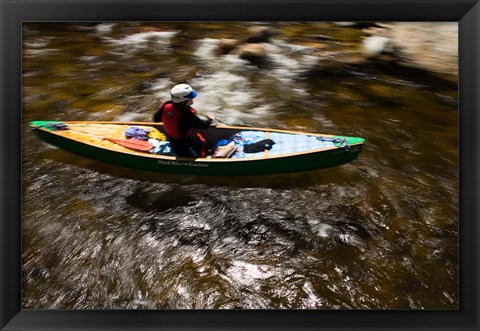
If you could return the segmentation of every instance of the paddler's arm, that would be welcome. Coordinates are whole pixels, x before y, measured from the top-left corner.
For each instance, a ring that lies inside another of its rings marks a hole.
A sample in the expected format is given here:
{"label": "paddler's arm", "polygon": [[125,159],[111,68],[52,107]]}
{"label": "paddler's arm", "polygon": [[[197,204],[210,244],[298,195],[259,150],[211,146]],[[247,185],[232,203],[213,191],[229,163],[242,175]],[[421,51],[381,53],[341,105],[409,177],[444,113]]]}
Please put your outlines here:
{"label": "paddler's arm", "polygon": [[159,108],[155,114],[153,116],[153,121],[156,122],[162,122],[163,110],[164,106],[166,102],[165,100],[161,99],[159,103]]}
{"label": "paddler's arm", "polygon": [[192,128],[203,129],[207,129],[211,124],[215,117],[213,117],[215,116],[210,114],[208,119],[204,120],[203,120],[197,116],[194,112],[188,112],[185,119],[185,122],[189,124],[187,125]]}

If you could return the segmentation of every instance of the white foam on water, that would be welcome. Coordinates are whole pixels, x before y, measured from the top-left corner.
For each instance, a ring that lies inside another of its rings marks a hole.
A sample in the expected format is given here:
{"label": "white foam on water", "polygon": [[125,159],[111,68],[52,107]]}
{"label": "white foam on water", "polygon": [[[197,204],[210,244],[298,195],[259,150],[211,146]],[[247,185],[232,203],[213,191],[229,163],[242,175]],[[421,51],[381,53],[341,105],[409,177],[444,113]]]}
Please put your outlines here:
{"label": "white foam on water", "polygon": [[[254,87],[246,77],[245,73],[254,70],[259,70],[257,67],[250,65],[248,61],[240,59],[237,54],[218,55],[214,52],[218,46],[219,39],[205,38],[198,41],[198,46],[193,54],[196,59],[202,62],[202,66],[206,67],[209,74],[193,79],[189,82],[199,93],[193,106],[202,116],[213,112],[221,122],[233,125],[248,122],[254,122],[271,114],[273,106],[266,101],[259,90]],[[264,44],[274,65],[274,69],[266,71],[266,74],[279,81],[283,84],[292,84],[296,76],[309,65],[308,47],[300,46],[290,46],[277,41],[278,45]],[[162,36],[166,42],[176,33],[168,32],[149,32],[132,35],[116,42],[127,44],[142,45],[153,36]],[[168,79],[158,79],[150,89],[158,98],[167,98],[172,82]],[[292,92],[299,94],[303,97],[308,96],[308,92],[301,86],[293,85]],[[288,51],[299,59],[282,54]]]}
{"label": "white foam on water", "polygon": [[36,47],[42,47],[40,46],[35,46],[30,49],[27,49],[27,48],[23,50],[23,55],[26,56],[34,56],[49,55],[54,52],[60,52],[60,50],[55,48],[42,48],[36,49]]}
{"label": "white foam on water", "polygon": [[160,44],[165,45],[170,43],[171,38],[175,36],[179,32],[173,31],[152,31],[148,32],[143,32],[130,35],[122,39],[116,40],[112,40],[112,43],[121,45],[125,45],[142,48],[147,46],[148,42],[154,41]]}
{"label": "white foam on water", "polygon": [[308,307],[316,307],[320,305],[321,305],[321,301],[319,297],[315,294],[312,284],[308,281],[307,281],[303,284],[302,288],[304,291],[308,296],[307,300],[304,301],[304,304]]}
{"label": "white foam on water", "polygon": [[370,56],[376,56],[384,51],[391,51],[392,49],[391,45],[388,43],[392,42],[388,38],[381,36],[373,36],[363,40],[363,51],[365,55]]}
{"label": "white foam on water", "polygon": [[261,101],[261,97],[245,76],[245,72],[251,70],[247,61],[243,60],[232,54],[221,56],[215,55],[215,50],[218,44],[218,39],[205,38],[199,41],[199,46],[193,55],[214,73],[201,77],[191,83],[200,92],[194,103],[199,105],[198,110],[203,113],[214,112],[219,119],[228,120],[228,124],[236,124],[242,119],[248,118],[253,119],[257,119],[267,114],[270,106],[266,105],[247,109],[251,103]]}
{"label": "white foam on water", "polygon": [[242,261],[237,260],[232,262],[232,266],[226,272],[230,279],[239,283],[243,285],[250,285],[254,284],[258,280],[264,280],[276,275],[274,268],[266,265],[257,265]]}
{"label": "white foam on water", "polygon": [[248,90],[249,81],[244,77],[226,71],[222,71],[198,80],[195,85],[196,85],[197,89],[202,91],[195,100],[197,102],[203,104],[209,103],[210,108],[221,109],[224,105],[232,107],[240,106],[253,101],[255,96]]}
{"label": "white foam on water", "polygon": [[205,258],[205,252],[202,250],[200,249],[196,250],[198,251],[192,252],[191,258],[193,263],[198,264],[204,262]]}
{"label": "white foam on water", "polygon": [[195,56],[198,58],[206,60],[211,60],[211,58],[215,56],[214,51],[217,47],[218,41],[217,39],[205,38],[206,39],[199,40],[199,46],[193,54]]}
{"label": "white foam on water", "polygon": [[228,236],[226,237],[221,241],[227,244],[233,244],[238,242],[238,239],[236,237],[232,236]]}
{"label": "white foam on water", "polygon": [[335,265],[334,270],[340,275],[344,274],[343,273],[343,270],[340,268],[336,266]]}
{"label": "white foam on water", "polygon": [[193,83],[200,93],[195,100],[194,108],[201,112],[206,113],[214,112],[219,118],[224,120],[228,118],[229,122],[234,122],[239,118],[243,117],[244,110],[248,107],[249,103],[253,102],[256,98],[253,89],[247,79],[243,77],[225,71],[216,73],[210,76],[205,77]]}
{"label": "white foam on water", "polygon": [[339,235],[339,239],[343,242],[347,244],[353,244],[355,241],[352,235],[345,233],[343,233]]}
{"label": "white foam on water", "polygon": [[267,50],[269,58],[278,66],[274,71],[275,74],[284,74],[285,76],[280,75],[279,79],[280,78],[289,78],[295,75],[301,68],[301,61],[288,56],[283,53],[281,48],[275,45],[271,44],[266,44],[265,46]]}
{"label": "white foam on water", "polygon": [[166,46],[170,45],[171,38],[175,36],[179,31],[151,31],[149,32],[143,32],[132,34],[120,39],[116,39],[104,36],[103,35],[103,40],[108,43],[117,47],[121,48],[121,52],[112,52],[119,56],[126,58],[133,56],[134,53],[138,51],[144,50],[153,46],[157,46],[156,52],[168,52],[168,48]]}
{"label": "white foam on water", "polygon": [[52,37],[45,37],[43,38],[39,38],[34,41],[24,43],[24,47],[25,49],[32,48],[43,48],[47,47],[54,38]]}
{"label": "white foam on water", "polygon": [[116,24],[117,23],[100,23],[102,24],[98,24],[95,28],[97,33],[102,34],[106,34],[111,33],[113,28]]}
{"label": "white foam on water", "polygon": [[231,54],[227,54],[222,57],[225,62],[234,67],[243,68],[247,67],[250,70],[256,71],[258,68],[254,66],[251,66],[249,62],[246,60],[239,58],[238,55]]}
{"label": "white foam on water", "polygon": [[188,295],[189,292],[187,288],[181,285],[178,285],[176,289],[178,294],[182,295],[182,296],[184,295]]}
{"label": "white foam on water", "polygon": [[[270,71],[270,75],[283,83],[292,84],[294,83],[294,79],[298,77],[312,67],[316,63],[317,58],[309,54],[313,51],[313,48],[306,46],[294,45],[290,45],[279,40],[275,40],[271,42],[273,43],[263,44],[267,51],[269,60],[273,63],[274,69]],[[297,86],[293,90],[302,95],[307,95],[308,93],[303,89]]]}
{"label": "white foam on water", "polygon": [[317,229],[316,230],[317,235],[323,238],[325,238],[329,237],[333,229],[333,227],[327,224],[319,224]]}
{"label": "white foam on water", "polygon": [[169,92],[173,85],[173,83],[170,79],[166,78],[162,78],[155,80],[152,84],[149,89],[149,91],[153,93],[154,96],[158,98],[158,100],[162,99],[166,101],[170,101],[170,96]]}
{"label": "white foam on water", "polygon": [[207,231],[211,229],[211,227],[209,223],[204,220],[198,218],[194,215],[190,216],[192,217],[186,217],[181,220],[178,225],[178,226],[180,230],[197,229],[205,230]]}
{"label": "white foam on water", "polygon": [[[162,246],[161,245],[156,237],[149,233],[148,233],[142,237],[143,243],[146,246],[152,248],[157,249]],[[142,230],[144,230],[143,228]],[[146,228],[145,230],[147,230]]]}
{"label": "white foam on water", "polygon": [[[202,113],[207,114],[211,112],[216,114],[218,118],[224,121],[228,119],[229,124],[233,124],[241,118],[245,118],[245,113],[249,104],[256,100],[255,92],[250,83],[246,78],[227,71],[221,71],[205,77],[203,77],[192,83],[198,91],[199,95],[195,100],[193,107]],[[254,113],[250,115],[258,118],[261,114]]]}
{"label": "white foam on water", "polygon": [[[219,120],[219,125],[223,124],[238,125],[255,122],[271,114],[273,107],[246,77],[246,73],[259,69],[255,66],[250,65],[248,61],[240,59],[237,54],[218,55],[214,52],[218,48],[219,39],[205,38],[197,41],[198,45],[192,56],[202,62],[202,66],[206,68],[208,73],[193,79],[189,82],[199,93],[193,105],[200,115],[206,115],[213,112]],[[278,81],[283,85],[292,85],[291,91],[303,97],[308,97],[308,93],[302,86],[294,84],[294,80],[302,71],[307,69],[311,63],[311,58],[308,54],[311,48],[303,46],[292,46],[276,40],[274,44],[263,44],[267,49],[269,58],[273,65],[273,69],[265,69],[265,73],[273,79]],[[158,38],[158,42],[169,42],[176,32],[146,32],[132,35],[112,42],[121,45],[132,45],[136,47],[143,47],[150,40]],[[168,98],[170,89],[173,83],[168,79],[157,79],[150,89],[158,98]]]}
{"label": "white foam on water", "polygon": [[170,79],[165,78],[161,78],[154,81],[149,89],[151,91],[157,92],[160,91],[162,92],[161,96],[165,98],[165,97],[169,95],[169,91],[172,87],[172,83]]}

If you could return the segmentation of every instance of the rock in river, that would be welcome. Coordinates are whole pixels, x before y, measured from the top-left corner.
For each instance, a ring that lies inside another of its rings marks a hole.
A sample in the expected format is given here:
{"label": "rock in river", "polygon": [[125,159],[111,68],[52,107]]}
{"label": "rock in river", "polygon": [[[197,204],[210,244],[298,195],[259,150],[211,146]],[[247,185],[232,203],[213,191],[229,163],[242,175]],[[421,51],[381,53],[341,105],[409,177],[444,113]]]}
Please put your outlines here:
{"label": "rock in river", "polygon": [[246,60],[247,60],[253,63],[257,63],[261,62],[265,60],[267,56],[267,52],[264,46],[263,46],[259,44],[244,44],[239,47],[238,53],[240,58]]}

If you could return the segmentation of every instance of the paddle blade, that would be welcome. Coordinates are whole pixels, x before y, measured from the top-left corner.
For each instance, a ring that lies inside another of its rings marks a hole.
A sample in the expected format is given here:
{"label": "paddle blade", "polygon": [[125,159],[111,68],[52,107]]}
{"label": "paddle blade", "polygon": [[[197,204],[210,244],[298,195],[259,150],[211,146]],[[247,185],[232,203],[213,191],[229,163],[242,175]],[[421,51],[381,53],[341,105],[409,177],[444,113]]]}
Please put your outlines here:
{"label": "paddle blade", "polygon": [[130,140],[124,139],[104,138],[104,139],[125,147],[130,149],[142,151],[147,151],[151,150],[154,146],[150,143],[146,141],[132,139]]}

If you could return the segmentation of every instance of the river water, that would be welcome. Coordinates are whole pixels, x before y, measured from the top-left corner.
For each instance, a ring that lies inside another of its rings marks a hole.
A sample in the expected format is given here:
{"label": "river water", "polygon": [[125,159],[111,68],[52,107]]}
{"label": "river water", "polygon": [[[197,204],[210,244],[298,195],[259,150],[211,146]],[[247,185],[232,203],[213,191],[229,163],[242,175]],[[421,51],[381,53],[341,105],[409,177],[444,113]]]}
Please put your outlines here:
{"label": "river water", "polygon": [[[23,260],[23,309],[92,309],[269,308],[310,309],[457,309],[459,300],[458,281],[458,100],[456,86],[418,71],[400,70],[393,65],[351,65],[322,71],[315,67],[319,58],[335,59],[338,55],[359,50],[365,32],[357,27],[323,23],[267,23],[276,33],[264,45],[269,59],[263,64],[252,64],[233,53],[221,55],[215,49],[220,38],[246,39],[250,23],[123,23],[46,24],[24,23],[23,30],[23,210],[22,236]],[[149,121],[161,98],[168,98],[169,87],[180,82],[189,82],[199,93],[194,105],[199,113],[213,113],[225,123],[364,137],[365,146],[357,161],[333,168],[302,173],[256,177],[200,177],[139,172],[84,159],[41,142],[26,125],[30,120],[56,120]]]}

